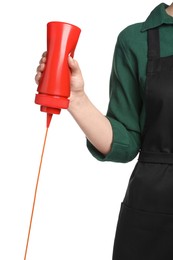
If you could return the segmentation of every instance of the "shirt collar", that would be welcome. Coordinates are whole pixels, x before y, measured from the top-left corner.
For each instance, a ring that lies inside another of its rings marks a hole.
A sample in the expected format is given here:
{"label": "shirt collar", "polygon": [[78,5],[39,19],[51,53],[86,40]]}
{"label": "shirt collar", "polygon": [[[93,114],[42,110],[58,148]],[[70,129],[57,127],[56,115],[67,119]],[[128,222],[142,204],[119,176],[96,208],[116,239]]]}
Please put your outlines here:
{"label": "shirt collar", "polygon": [[146,20],[142,25],[141,32],[143,32],[149,29],[157,27],[163,24],[173,24],[173,17],[167,14],[168,13],[164,10],[169,6],[167,4],[163,3],[161,3],[152,11]]}

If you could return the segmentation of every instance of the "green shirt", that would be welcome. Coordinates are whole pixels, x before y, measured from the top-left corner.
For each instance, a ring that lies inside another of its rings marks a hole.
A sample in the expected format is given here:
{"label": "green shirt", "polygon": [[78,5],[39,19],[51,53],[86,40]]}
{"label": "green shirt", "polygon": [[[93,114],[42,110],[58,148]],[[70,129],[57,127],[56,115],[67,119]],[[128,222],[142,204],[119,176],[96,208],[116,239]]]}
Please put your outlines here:
{"label": "green shirt", "polygon": [[119,34],[115,48],[112,65],[112,69],[110,79],[110,99],[106,116],[110,121],[113,131],[113,140],[110,152],[105,156],[102,154],[87,140],[87,146],[92,155],[97,159],[101,161],[126,162],[130,161],[136,157],[141,147],[141,134],[143,130],[146,116],[145,105],[146,65],[147,67],[147,30],[159,26],[160,36],[160,57],[173,55],[173,18],[166,13],[165,8],[169,6],[161,2],[150,14],[145,22],[131,25],[126,28]]}

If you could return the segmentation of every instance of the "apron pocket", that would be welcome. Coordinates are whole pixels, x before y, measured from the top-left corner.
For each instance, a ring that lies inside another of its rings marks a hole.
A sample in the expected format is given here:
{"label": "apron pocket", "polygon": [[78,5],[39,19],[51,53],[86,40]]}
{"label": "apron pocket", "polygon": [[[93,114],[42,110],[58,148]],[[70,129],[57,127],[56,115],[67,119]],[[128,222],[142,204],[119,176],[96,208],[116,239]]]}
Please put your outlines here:
{"label": "apron pocket", "polygon": [[115,238],[113,256],[113,260],[165,260],[173,260],[173,215],[171,214],[154,213],[135,209],[129,207],[122,202],[117,225],[117,229]]}

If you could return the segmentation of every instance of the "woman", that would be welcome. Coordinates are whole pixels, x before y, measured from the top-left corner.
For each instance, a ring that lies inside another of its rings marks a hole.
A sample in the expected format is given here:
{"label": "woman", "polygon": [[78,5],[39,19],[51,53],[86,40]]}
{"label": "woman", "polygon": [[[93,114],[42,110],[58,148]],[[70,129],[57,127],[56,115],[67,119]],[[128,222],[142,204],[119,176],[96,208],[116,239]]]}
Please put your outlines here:
{"label": "woman", "polygon": [[[119,34],[115,49],[110,80],[110,100],[106,116],[99,112],[90,101],[84,90],[84,83],[78,62],[69,57],[68,61],[71,72],[71,91],[69,111],[84,132],[88,139],[87,143],[89,151],[100,161],[127,162],[135,158],[139,152],[138,161],[130,178],[126,193],[121,206],[115,239],[113,255],[113,260],[166,260],[173,259],[173,141],[173,18],[173,3],[169,6],[163,3],[155,8],[144,22],[128,26]],[[39,65],[35,79],[38,84],[46,64],[46,53],[44,53]]]}

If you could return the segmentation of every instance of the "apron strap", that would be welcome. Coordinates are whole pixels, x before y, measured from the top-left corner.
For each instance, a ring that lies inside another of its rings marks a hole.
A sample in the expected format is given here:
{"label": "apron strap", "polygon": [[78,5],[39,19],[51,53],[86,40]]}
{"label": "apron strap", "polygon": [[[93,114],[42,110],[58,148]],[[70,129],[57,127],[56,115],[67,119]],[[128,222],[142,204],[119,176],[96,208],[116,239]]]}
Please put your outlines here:
{"label": "apron strap", "polygon": [[148,32],[148,59],[153,59],[153,58],[155,59],[160,58],[160,45],[159,28],[157,27],[158,28],[149,29]]}

